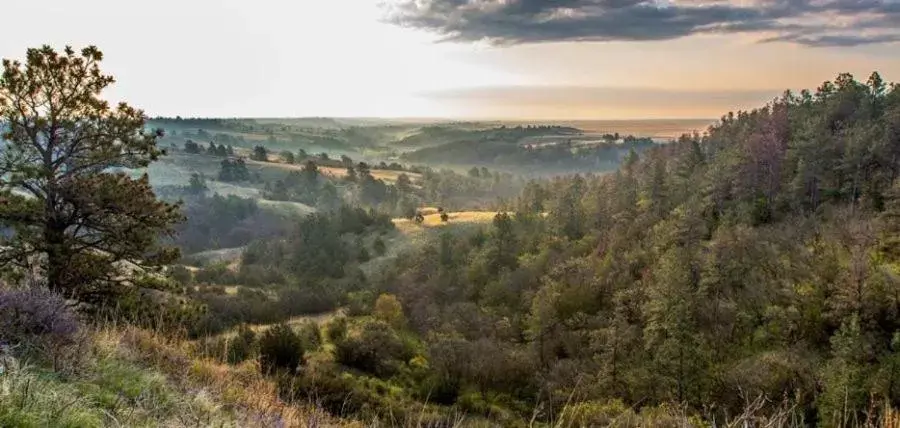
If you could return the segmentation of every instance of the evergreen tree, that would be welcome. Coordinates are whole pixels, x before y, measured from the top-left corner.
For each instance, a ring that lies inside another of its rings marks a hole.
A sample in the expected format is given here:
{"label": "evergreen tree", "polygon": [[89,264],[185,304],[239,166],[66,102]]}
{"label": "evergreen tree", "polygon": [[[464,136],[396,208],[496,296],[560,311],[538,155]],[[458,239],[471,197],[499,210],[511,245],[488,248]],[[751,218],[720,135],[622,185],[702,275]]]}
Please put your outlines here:
{"label": "evergreen tree", "polygon": [[268,161],[268,151],[264,146],[258,145],[254,147],[254,148],[252,153],[250,157],[253,160],[265,162]]}
{"label": "evergreen tree", "polygon": [[192,140],[189,139],[185,142],[184,149],[186,153],[194,154],[198,154],[200,153],[202,149],[197,143]]}
{"label": "evergreen tree", "polygon": [[282,151],[280,155],[283,161],[288,164],[292,164],[295,163],[295,158],[293,153],[289,151]]}
{"label": "evergreen tree", "polygon": [[144,168],[164,153],[155,145],[161,133],[144,133],[144,113],[123,103],[112,109],[100,95],[115,79],[102,73],[99,67],[104,55],[95,47],[85,48],[78,54],[69,46],[60,54],[48,46],[28,50],[26,63],[4,59],[0,91],[0,120],[8,126],[2,136],[4,143],[0,149],[0,197],[10,202],[0,206],[0,222],[15,231],[14,235],[0,245],[8,247],[0,256],[0,266],[7,268],[37,261],[50,288],[66,296],[89,302],[99,302],[133,281],[122,267],[132,265],[132,271],[153,271],[179,257],[177,250],[159,246],[159,236],[172,230],[172,225],[182,219],[177,207],[157,200],[146,175],[136,179],[121,172],[111,172],[115,168]]}
{"label": "evergreen tree", "polygon": [[188,192],[192,194],[201,194],[205,193],[208,189],[205,177],[201,174],[196,173],[192,173],[189,182],[188,188]]}

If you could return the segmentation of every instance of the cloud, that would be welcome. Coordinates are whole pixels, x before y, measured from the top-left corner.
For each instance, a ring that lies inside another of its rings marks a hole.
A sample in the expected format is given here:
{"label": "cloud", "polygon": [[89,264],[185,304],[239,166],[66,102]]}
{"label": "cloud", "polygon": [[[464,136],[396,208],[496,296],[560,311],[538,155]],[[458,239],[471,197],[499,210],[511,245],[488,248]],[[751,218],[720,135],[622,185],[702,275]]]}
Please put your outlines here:
{"label": "cloud", "polygon": [[465,42],[486,41],[497,45],[571,41],[640,41],[669,40],[697,34],[726,34],[741,33],[758,34],[763,42],[785,42],[809,46],[852,46],[880,43],[891,43],[900,40],[900,0],[393,0],[386,3],[388,21],[401,26],[427,30],[441,35],[445,40]]}
{"label": "cloud", "polygon": [[810,36],[799,34],[788,34],[762,39],[761,42],[771,43],[772,42],[790,42],[815,47],[832,47],[836,46],[847,47],[851,47],[869,44],[882,43],[891,43],[900,41],[900,34],[885,34],[865,36],[853,35],[814,35]]}

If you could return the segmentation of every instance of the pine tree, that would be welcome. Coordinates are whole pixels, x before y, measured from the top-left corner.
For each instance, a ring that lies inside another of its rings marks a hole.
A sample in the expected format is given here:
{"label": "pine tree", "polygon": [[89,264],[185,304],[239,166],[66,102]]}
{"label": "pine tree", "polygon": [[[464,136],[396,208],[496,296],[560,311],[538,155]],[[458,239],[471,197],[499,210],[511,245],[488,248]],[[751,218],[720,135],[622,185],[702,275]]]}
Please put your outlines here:
{"label": "pine tree", "polygon": [[144,168],[164,153],[155,143],[162,132],[144,133],[145,113],[122,103],[112,109],[100,94],[115,81],[98,68],[104,56],[96,47],[85,48],[78,54],[69,46],[60,54],[48,46],[28,50],[26,63],[4,60],[0,92],[0,121],[7,123],[0,152],[0,196],[12,202],[0,207],[0,223],[16,232],[1,245],[9,248],[0,255],[0,267],[25,266],[36,261],[46,278],[50,288],[67,296],[87,302],[99,302],[132,282],[129,272],[152,271],[176,259],[178,250],[158,245],[160,235],[171,231],[172,224],[182,219],[177,206],[157,201],[146,174],[135,179],[122,172],[111,172],[115,168]]}
{"label": "pine tree", "polygon": [[263,146],[258,145],[255,146],[251,155],[251,159],[253,160],[265,162],[268,161],[268,153],[267,149]]}

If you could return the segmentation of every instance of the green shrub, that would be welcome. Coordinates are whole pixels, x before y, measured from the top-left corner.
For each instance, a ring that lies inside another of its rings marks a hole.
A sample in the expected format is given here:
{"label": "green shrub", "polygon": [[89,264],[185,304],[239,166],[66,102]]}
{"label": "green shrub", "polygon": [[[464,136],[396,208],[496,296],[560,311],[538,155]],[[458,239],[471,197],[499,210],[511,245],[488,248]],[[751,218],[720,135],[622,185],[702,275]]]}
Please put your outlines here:
{"label": "green shrub", "polygon": [[378,319],[390,325],[395,328],[403,328],[406,324],[406,320],[404,314],[402,305],[395,295],[385,293],[380,295],[375,302],[373,310],[373,315]]}
{"label": "green shrub", "polygon": [[115,301],[98,308],[97,313],[98,318],[130,324],[157,331],[181,335],[185,333],[190,333],[196,329],[202,319],[207,316],[207,312],[202,303],[188,296],[174,294],[146,293],[136,288],[117,294]]}
{"label": "green shrub", "polygon": [[252,358],[256,355],[256,335],[250,328],[245,325],[241,325],[234,336],[219,337],[201,342],[201,353],[226,363],[236,364]]}
{"label": "green shrub", "polygon": [[368,314],[371,312],[375,296],[371,290],[365,290],[363,291],[356,291],[348,293],[345,298],[347,314],[351,316],[359,316]]}
{"label": "green shrub", "polygon": [[381,237],[376,237],[373,243],[372,248],[376,255],[381,256],[385,254],[387,250],[386,245],[384,241]]}
{"label": "green shrub", "polygon": [[348,335],[342,340],[335,343],[335,357],[338,362],[348,367],[354,368],[384,378],[389,377],[397,373],[401,366],[414,356],[414,351],[397,334],[389,325],[381,321],[365,322],[356,333]]}
{"label": "green shrub", "polygon": [[348,322],[347,318],[343,317],[338,317],[331,320],[326,326],[326,335],[329,340],[336,343],[343,340],[346,336],[348,331]]}
{"label": "green shrub", "polygon": [[289,401],[311,402],[331,413],[338,416],[359,416],[363,411],[377,409],[377,397],[374,397],[354,382],[353,378],[343,375],[332,369],[323,369],[319,368],[315,370],[304,369],[298,376],[282,376],[278,378],[279,390],[283,398]]}
{"label": "green shrub", "polygon": [[190,270],[185,267],[181,265],[176,265],[171,267],[170,274],[171,278],[183,285],[190,285],[193,281],[193,274]]}
{"label": "green shrub", "polygon": [[323,287],[310,287],[294,287],[281,290],[278,294],[280,311],[284,314],[285,318],[300,315],[321,313],[330,311],[337,307],[338,301],[336,290]]}
{"label": "green shrub", "polygon": [[362,247],[360,247],[358,252],[357,254],[357,258],[358,262],[363,263],[368,262],[371,258],[371,256],[366,248]]}
{"label": "green shrub", "polygon": [[279,370],[285,370],[289,372],[295,371],[304,360],[303,340],[287,324],[280,324],[265,331],[258,342],[261,368],[266,373],[273,373]]}
{"label": "green shrub", "polygon": [[[411,420],[425,414],[422,404],[408,401],[397,395],[386,382],[375,379],[354,376],[348,373],[343,373],[332,365],[319,365],[314,368],[305,366],[297,376],[281,376],[278,380],[279,391],[283,398],[289,401],[297,401],[305,403],[314,403],[335,416],[391,421],[387,426],[397,425],[398,421]],[[425,425],[419,424],[399,424],[399,426],[446,426],[444,425]]]}
{"label": "green shrub", "polygon": [[460,379],[442,375],[432,375],[419,384],[415,395],[421,400],[446,405],[451,405],[455,403],[460,394],[462,385]]}
{"label": "green shrub", "polygon": [[203,284],[234,284],[238,283],[235,273],[228,268],[227,263],[220,262],[199,270],[194,275],[194,281]]}
{"label": "green shrub", "polygon": [[298,333],[302,341],[304,350],[311,351],[318,349],[322,343],[322,335],[318,324],[313,321],[305,321],[299,326]]}

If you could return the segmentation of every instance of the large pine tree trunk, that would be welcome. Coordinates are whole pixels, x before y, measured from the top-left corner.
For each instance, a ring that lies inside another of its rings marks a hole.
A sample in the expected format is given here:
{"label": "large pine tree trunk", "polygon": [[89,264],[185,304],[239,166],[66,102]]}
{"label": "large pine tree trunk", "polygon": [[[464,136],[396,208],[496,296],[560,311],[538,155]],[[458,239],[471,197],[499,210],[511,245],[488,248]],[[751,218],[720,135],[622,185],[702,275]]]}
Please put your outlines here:
{"label": "large pine tree trunk", "polygon": [[65,278],[66,270],[66,261],[64,245],[65,241],[64,229],[60,228],[51,220],[46,224],[44,232],[44,237],[46,245],[46,271],[48,288],[68,298],[72,297],[70,287]]}

